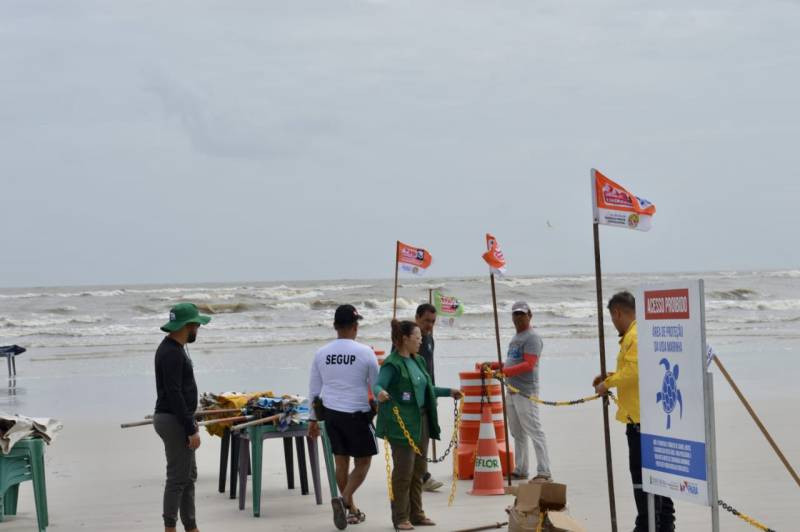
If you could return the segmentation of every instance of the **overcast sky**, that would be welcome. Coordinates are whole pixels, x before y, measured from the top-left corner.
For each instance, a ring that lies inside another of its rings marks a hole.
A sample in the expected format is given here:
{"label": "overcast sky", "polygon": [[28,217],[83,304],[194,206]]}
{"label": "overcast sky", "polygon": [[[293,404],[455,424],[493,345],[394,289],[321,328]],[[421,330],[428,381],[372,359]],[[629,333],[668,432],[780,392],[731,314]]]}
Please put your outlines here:
{"label": "overcast sky", "polygon": [[504,249],[511,274],[589,273],[593,267],[589,173],[593,165],[658,206],[651,233],[601,228],[605,271],[669,271],[797,268],[800,177],[800,3],[787,1],[683,0],[668,2],[581,0],[446,1],[253,1],[119,2],[4,0],[0,4],[0,181],[2,196],[0,286],[358,278],[392,276],[395,239],[429,248],[434,258],[431,276],[483,274],[484,232],[493,231]]}

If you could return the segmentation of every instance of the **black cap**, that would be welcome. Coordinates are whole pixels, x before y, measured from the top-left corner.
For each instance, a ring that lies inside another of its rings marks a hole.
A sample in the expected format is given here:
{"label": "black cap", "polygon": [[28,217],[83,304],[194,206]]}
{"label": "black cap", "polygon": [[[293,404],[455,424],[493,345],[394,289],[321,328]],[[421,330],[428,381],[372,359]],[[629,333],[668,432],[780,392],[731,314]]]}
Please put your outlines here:
{"label": "black cap", "polygon": [[354,306],[347,304],[337,307],[334,318],[334,325],[350,325],[364,318],[358,312]]}

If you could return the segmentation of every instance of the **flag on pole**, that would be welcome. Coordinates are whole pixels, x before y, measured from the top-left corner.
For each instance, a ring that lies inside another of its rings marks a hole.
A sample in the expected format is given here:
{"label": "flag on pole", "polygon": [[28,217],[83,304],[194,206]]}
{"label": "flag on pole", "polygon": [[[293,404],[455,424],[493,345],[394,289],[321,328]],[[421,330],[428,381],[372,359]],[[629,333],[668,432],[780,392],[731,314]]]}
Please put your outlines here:
{"label": "flag on pole", "polygon": [[648,200],[635,196],[626,189],[604,175],[596,169],[591,169],[591,179],[594,219],[595,223],[644,231],[649,231],[652,224],[652,218],[656,211],[655,205]]}
{"label": "flag on pole", "polygon": [[410,246],[398,241],[397,260],[403,270],[416,275],[422,275],[432,262],[432,257],[427,250]]}
{"label": "flag on pole", "polygon": [[487,250],[489,250],[481,256],[487,263],[493,273],[501,275],[505,274],[506,265],[506,261],[497,241],[493,235],[486,233]]}
{"label": "flag on pole", "polygon": [[450,296],[443,295],[439,290],[434,290],[432,296],[433,304],[437,311],[437,315],[442,318],[446,319],[449,324],[453,325],[454,319],[460,317],[464,311],[463,305],[457,298]]}

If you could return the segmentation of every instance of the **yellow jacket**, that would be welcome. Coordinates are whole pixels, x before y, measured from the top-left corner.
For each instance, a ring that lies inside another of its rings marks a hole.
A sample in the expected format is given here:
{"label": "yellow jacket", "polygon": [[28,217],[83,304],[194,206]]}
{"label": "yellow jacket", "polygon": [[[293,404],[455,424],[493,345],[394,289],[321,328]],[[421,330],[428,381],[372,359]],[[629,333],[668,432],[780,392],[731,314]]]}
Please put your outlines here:
{"label": "yellow jacket", "polygon": [[623,423],[640,423],[638,359],[638,339],[637,322],[634,320],[620,340],[620,349],[617,359],[616,372],[608,376],[604,382],[609,389],[617,387],[618,405],[616,419]]}

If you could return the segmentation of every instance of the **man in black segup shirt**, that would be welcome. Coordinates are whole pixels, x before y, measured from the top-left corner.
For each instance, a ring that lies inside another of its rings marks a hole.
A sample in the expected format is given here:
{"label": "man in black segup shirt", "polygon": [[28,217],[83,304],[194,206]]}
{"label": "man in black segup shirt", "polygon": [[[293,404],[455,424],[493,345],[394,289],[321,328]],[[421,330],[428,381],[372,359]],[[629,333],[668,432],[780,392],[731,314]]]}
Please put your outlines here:
{"label": "man in black segup shirt", "polygon": [[198,401],[198,393],[191,360],[184,346],[195,341],[199,327],[208,323],[211,318],[200,314],[195,304],[190,303],[179,303],[171,309],[168,323],[162,326],[161,330],[168,333],[157,349],[155,357],[155,368],[157,395],[154,418],[154,427],[164,444],[167,463],[167,476],[163,500],[163,516],[165,532],[176,532],[178,513],[187,532],[197,532],[194,493],[194,486],[197,476],[195,451],[200,445],[200,434],[195,418]]}

